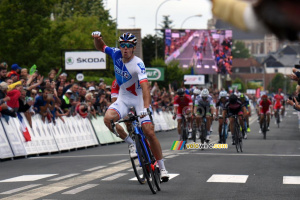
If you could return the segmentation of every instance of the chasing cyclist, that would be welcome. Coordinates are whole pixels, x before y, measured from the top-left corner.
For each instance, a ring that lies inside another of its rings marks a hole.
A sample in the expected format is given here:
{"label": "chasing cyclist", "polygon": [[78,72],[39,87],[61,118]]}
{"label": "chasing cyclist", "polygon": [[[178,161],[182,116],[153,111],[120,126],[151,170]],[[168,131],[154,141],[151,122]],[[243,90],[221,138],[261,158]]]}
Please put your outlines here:
{"label": "chasing cyclist", "polygon": [[[219,100],[216,104],[216,120],[220,121],[219,122],[219,130],[218,128],[219,134],[219,142],[217,143],[221,143],[222,142],[221,139],[221,135],[224,121],[223,114],[222,116],[223,112],[224,108],[225,110],[225,106],[228,101],[227,92],[225,91],[221,91],[219,94]],[[227,126],[223,127],[227,129]]]}
{"label": "chasing cyclist", "polygon": [[187,120],[189,128],[189,137],[191,137],[190,134],[192,133],[191,126],[190,121],[191,123],[191,113],[193,105],[193,102],[190,96],[190,95],[185,94],[185,90],[182,88],[181,88],[177,90],[177,94],[174,98],[174,114],[173,119],[174,121],[177,117],[177,128],[179,136],[179,139],[181,142],[182,138],[181,129],[182,115],[188,116],[187,117],[186,121]]}
{"label": "chasing cyclist", "polygon": [[[114,132],[111,126],[111,119],[115,122],[127,115],[130,107],[134,107],[137,113],[141,116],[140,121],[143,130],[150,143],[151,149],[159,165],[162,181],[168,181],[169,176],[164,164],[161,147],[154,131],[154,127],[148,115],[148,111],[150,106],[150,92],[145,67],[143,61],[133,54],[136,49],[137,39],[132,33],[123,33],[119,38],[120,49],[106,46],[106,45],[102,39],[101,32],[95,30],[92,35],[96,49],[109,55],[113,60],[116,79],[119,86],[119,92],[117,100],[112,104],[109,107],[105,114],[104,122],[111,132]],[[136,156],[136,151],[135,144],[131,137],[129,137],[121,126],[117,123],[116,130],[122,139],[129,144],[130,152],[130,156],[132,157]]]}
{"label": "chasing cyclist", "polygon": [[234,118],[231,117],[234,115],[238,115],[239,117],[239,123],[242,128],[242,130],[244,133],[243,118],[246,115],[247,111],[245,107],[235,94],[231,94],[229,98],[229,101],[225,104],[225,108],[223,111],[223,119],[228,118],[230,118],[230,128],[232,136],[232,145],[235,145],[235,131],[234,122]]}
{"label": "chasing cyclist", "polygon": [[259,105],[260,109],[260,129],[259,133],[262,133],[262,125],[264,118],[264,114],[268,115],[267,116],[267,129],[269,132],[270,128],[269,130],[270,118],[270,109],[271,111],[271,115],[273,115],[272,104],[272,102],[268,99],[267,95],[263,95],[262,97]]}
{"label": "chasing cyclist", "polygon": [[[275,115],[276,118],[277,114],[280,115],[280,109],[282,109],[283,100],[284,100],[283,96],[281,94],[281,90],[279,87],[278,92],[273,98],[274,100],[273,99],[274,104],[273,107]],[[280,120],[281,121],[282,121],[281,117]],[[275,122],[276,124],[276,119]]]}
{"label": "chasing cyclist", "polygon": [[[249,133],[251,130],[250,131],[249,119],[251,116],[251,107],[249,102],[249,98],[243,93],[241,93],[240,96],[240,100],[244,105],[247,111],[245,119],[247,124],[247,129],[245,130]],[[245,139],[247,138],[247,134],[245,132]]]}
{"label": "chasing cyclist", "polygon": [[196,115],[197,122],[198,124],[197,126],[199,127],[202,122],[202,117],[205,116],[206,116],[207,121],[206,125],[207,135],[205,139],[207,143],[209,141],[210,129],[212,121],[215,115],[215,111],[214,104],[212,98],[209,94],[209,92],[207,89],[203,89],[201,92],[200,97],[196,99],[195,103],[194,112]]}

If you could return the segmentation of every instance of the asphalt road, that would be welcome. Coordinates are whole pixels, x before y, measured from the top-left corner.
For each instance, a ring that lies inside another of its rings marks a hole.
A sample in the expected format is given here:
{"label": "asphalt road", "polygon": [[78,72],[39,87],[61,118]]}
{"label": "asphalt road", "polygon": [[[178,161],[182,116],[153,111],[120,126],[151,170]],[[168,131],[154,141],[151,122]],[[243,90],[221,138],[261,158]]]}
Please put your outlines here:
{"label": "asphalt road", "polygon": [[[249,199],[299,199],[300,195],[300,133],[297,114],[292,110],[288,110],[280,128],[276,128],[273,118],[266,140],[258,132],[258,126],[255,115],[251,119],[251,131],[248,135],[248,139],[244,141],[244,153],[237,153],[234,146],[230,144],[228,149],[189,150],[175,151],[170,150],[173,143],[178,137],[176,131],[162,132],[157,133],[163,149],[166,168],[173,177],[170,181],[161,185],[162,190],[153,196],[147,184],[141,185],[136,181],[129,180],[134,177],[129,160],[127,145],[123,143],[95,147],[74,151],[36,157],[7,160],[0,162],[0,199],[11,199],[16,200],[25,199],[64,200],[125,199]],[[214,131],[211,138],[211,143],[216,143],[218,139],[216,128],[217,123],[213,122]]]}

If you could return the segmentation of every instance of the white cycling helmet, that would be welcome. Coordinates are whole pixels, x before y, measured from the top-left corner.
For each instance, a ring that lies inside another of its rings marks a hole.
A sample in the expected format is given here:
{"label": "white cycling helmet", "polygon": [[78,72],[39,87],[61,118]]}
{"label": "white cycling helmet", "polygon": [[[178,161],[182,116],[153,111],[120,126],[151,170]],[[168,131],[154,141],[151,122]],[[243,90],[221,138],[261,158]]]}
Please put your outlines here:
{"label": "white cycling helmet", "polygon": [[206,88],[204,89],[203,89],[201,93],[201,97],[208,97],[209,96],[209,92]]}
{"label": "white cycling helmet", "polygon": [[193,94],[198,95],[202,92],[198,89],[196,87],[193,92]]}
{"label": "white cycling helmet", "polygon": [[221,91],[219,94],[219,98],[226,97],[227,97],[227,92],[225,91]]}

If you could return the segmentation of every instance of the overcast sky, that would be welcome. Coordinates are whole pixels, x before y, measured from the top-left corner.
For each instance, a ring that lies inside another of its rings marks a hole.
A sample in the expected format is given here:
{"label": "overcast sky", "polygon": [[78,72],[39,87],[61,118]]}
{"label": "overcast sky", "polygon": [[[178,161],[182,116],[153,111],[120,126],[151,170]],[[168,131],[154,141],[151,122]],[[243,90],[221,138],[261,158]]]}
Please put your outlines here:
{"label": "overcast sky", "polygon": [[[116,2],[118,1],[118,28],[141,28],[142,33],[142,37],[148,34],[155,34],[155,29],[156,11],[160,5],[157,16],[157,28],[160,28],[160,24],[162,23],[164,15],[169,15],[171,20],[173,21],[173,28],[181,28],[182,23],[184,22],[182,27],[186,29],[203,29],[207,28],[207,20],[212,18],[211,8],[211,4],[210,0],[144,0],[104,0],[105,8],[110,10],[110,14],[114,20],[116,17]],[[192,16],[201,14],[203,17],[192,17]]]}

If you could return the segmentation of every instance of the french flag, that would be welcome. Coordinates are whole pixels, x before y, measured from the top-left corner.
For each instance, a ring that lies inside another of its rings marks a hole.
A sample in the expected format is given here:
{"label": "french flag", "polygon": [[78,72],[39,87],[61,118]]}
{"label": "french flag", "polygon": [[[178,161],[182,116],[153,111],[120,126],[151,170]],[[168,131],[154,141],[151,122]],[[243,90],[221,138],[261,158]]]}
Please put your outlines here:
{"label": "french flag", "polygon": [[21,113],[17,113],[18,118],[19,118],[21,129],[22,132],[26,142],[31,141],[31,137],[28,130],[23,117],[19,114]]}

